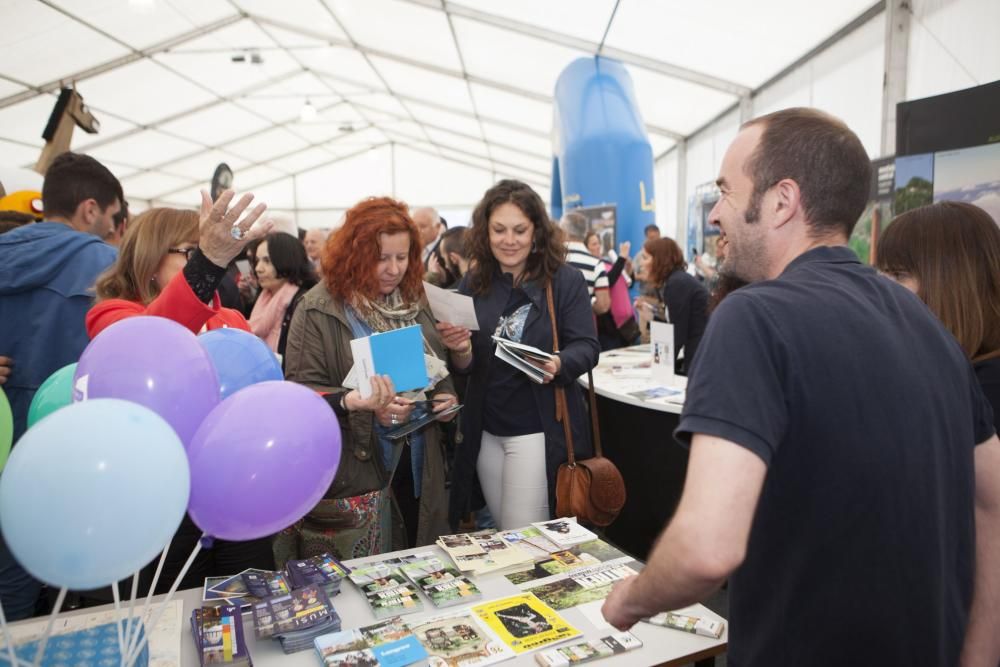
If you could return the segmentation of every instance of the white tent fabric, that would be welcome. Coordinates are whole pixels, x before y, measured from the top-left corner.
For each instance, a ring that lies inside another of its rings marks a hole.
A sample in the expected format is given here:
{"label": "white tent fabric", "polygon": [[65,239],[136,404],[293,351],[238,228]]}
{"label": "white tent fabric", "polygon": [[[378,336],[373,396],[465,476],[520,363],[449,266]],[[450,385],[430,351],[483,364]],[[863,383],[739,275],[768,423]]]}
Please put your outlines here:
{"label": "white tent fabric", "polygon": [[[99,135],[75,134],[71,148],[93,154],[120,176],[134,210],[153,205],[193,206],[219,161],[233,167],[237,189],[251,191],[303,227],[332,226],[347,207],[366,196],[388,194],[416,205],[434,205],[463,222],[483,191],[498,178],[513,177],[530,182],[547,200],[550,186],[552,93],[558,73],[575,58],[600,53],[627,62],[657,161],[658,220],[665,230],[675,229],[677,204],[697,184],[712,178],[723,150],[738,126],[740,97],[752,97],[755,114],[790,104],[812,104],[841,115],[857,129],[874,157],[879,148],[884,19],[872,0],[803,3],[792,0],[690,2],[686,0],[201,0],[0,0],[0,22],[9,28],[0,49],[0,166],[32,166],[43,144],[40,136],[61,85],[74,83],[102,124]],[[914,5],[908,96],[923,96],[1000,78],[1000,51],[987,26],[1000,25],[1000,4],[993,0],[918,0]],[[685,191],[679,194],[675,143],[686,138]],[[802,63],[801,58],[847,26],[853,27],[839,42]],[[760,87],[798,62],[782,79]],[[302,114],[307,102],[315,117]]]}

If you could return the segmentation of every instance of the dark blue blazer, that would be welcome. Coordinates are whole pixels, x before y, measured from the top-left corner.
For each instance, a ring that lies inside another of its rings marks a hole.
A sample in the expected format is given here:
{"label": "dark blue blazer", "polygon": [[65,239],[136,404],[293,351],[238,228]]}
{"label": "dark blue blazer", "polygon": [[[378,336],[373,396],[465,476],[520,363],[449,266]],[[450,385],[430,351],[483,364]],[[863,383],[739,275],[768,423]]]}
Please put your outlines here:
{"label": "dark blue blazer", "polygon": [[[545,437],[550,513],[555,511],[555,477],[558,466],[568,459],[562,423],[556,421],[554,384],[565,387],[576,457],[586,458],[592,455],[590,432],[581,388],[576,380],[597,364],[600,351],[589,294],[582,272],[564,264],[553,277],[552,286],[560,348],[561,370],[551,383],[544,385],[530,383]],[[472,335],[474,358],[469,370],[471,374],[461,418],[463,440],[457,448],[453,468],[449,517],[453,529],[457,529],[458,519],[467,512],[475,483],[476,465],[481,444],[483,407],[487,398],[487,379],[491,364],[504,362],[495,357],[492,339],[500,316],[509,299],[512,285],[498,274],[492,282],[489,293],[474,296],[468,286],[468,276],[459,284],[458,292],[473,296],[480,329]],[[521,342],[548,351],[553,350],[553,338],[544,285],[529,283],[521,286],[533,304],[526,321]]]}

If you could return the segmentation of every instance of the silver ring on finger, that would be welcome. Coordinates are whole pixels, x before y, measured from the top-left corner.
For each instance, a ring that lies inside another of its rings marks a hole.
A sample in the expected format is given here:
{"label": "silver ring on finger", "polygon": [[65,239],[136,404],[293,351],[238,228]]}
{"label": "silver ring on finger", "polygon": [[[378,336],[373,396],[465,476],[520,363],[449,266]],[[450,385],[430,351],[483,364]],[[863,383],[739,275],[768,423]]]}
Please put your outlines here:
{"label": "silver ring on finger", "polygon": [[243,240],[246,236],[247,232],[237,225],[234,225],[231,229],[231,235],[234,239],[239,241]]}

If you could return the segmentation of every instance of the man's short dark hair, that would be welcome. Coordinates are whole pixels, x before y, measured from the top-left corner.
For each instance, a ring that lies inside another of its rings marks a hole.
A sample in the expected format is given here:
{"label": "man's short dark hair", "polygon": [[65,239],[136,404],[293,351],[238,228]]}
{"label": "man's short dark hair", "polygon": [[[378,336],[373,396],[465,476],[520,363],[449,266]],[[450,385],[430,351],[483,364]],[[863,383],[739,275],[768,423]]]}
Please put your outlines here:
{"label": "man's short dark hair", "polygon": [[745,171],[755,184],[749,209],[754,209],[768,190],[784,178],[794,180],[800,188],[802,205],[813,231],[817,236],[834,231],[841,231],[850,236],[870,197],[871,163],[866,151],[856,134],[837,118],[815,109],[798,107],[781,110],[749,121],[743,127],[761,125],[763,131],[758,145],[746,163]]}
{"label": "man's short dark hair", "polygon": [[651,231],[660,232],[659,227],[655,224],[650,224],[644,227],[644,235],[648,235]]}
{"label": "man's short dark hair", "polygon": [[44,217],[48,219],[55,216],[72,218],[81,202],[93,198],[101,209],[105,210],[115,202],[124,202],[122,186],[116,177],[102,164],[88,155],[70,152],[65,152],[55,158],[45,174],[42,191]]}

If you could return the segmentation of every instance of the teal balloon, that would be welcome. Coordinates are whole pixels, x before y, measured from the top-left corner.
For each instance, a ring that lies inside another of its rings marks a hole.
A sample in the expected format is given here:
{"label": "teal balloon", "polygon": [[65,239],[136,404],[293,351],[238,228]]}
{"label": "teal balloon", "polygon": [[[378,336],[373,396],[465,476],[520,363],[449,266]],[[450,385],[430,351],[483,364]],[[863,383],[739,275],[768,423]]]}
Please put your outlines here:
{"label": "teal balloon", "polygon": [[59,409],[27,431],[11,454],[0,480],[0,529],[15,559],[34,577],[53,586],[75,589],[91,589],[105,586],[138,571],[160,553],[178,528],[188,503],[190,478],[186,454],[180,439],[164,419],[143,406],[119,399],[92,399]]}
{"label": "teal balloon", "polygon": [[0,387],[0,471],[4,468],[12,446],[13,436],[13,416],[11,407],[3,389]]}
{"label": "teal balloon", "polygon": [[72,401],[73,380],[77,364],[72,363],[56,371],[46,379],[36,392],[30,405],[26,424],[30,428],[41,419],[59,409],[70,405]]}

